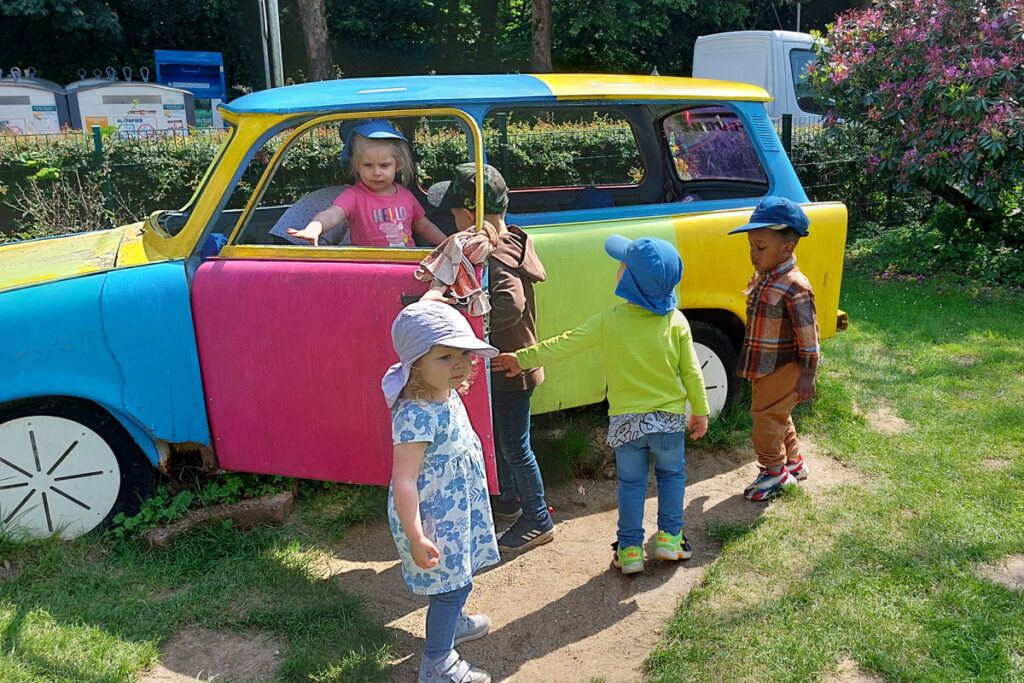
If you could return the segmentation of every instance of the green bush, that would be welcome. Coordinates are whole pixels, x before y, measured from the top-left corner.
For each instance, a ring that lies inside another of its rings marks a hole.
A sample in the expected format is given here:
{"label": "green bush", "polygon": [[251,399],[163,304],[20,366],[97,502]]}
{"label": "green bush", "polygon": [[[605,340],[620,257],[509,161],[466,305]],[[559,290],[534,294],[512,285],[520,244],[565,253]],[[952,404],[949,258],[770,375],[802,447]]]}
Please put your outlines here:
{"label": "green bush", "polygon": [[863,168],[866,158],[877,142],[872,134],[853,124],[842,123],[826,129],[819,127],[802,128],[794,138],[790,156],[796,171],[809,197],[814,201],[841,201],[846,204],[849,214],[849,234],[856,237],[864,227],[877,225],[896,226],[924,220],[936,202],[933,197],[921,192],[899,193],[893,190],[893,178],[881,173],[864,173]]}

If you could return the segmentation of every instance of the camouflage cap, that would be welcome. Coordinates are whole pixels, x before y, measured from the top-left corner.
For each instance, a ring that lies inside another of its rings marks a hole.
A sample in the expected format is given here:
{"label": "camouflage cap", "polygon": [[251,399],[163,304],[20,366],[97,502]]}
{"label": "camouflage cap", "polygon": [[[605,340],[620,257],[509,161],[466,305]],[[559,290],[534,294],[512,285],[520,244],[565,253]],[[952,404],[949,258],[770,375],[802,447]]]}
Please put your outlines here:
{"label": "camouflage cap", "polygon": [[[453,180],[438,183],[430,188],[427,196],[428,202],[440,209],[463,208],[475,211],[476,205],[475,185],[476,171],[474,162],[456,165]],[[483,197],[485,214],[501,214],[507,210],[509,202],[507,184],[498,170],[492,166],[485,164],[483,168]]]}

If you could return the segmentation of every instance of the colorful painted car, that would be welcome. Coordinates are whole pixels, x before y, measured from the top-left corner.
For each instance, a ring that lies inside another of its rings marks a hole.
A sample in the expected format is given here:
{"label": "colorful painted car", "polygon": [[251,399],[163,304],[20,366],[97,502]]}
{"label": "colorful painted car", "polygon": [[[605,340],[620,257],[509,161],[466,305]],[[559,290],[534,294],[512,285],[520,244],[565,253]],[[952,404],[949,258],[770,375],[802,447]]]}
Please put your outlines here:
{"label": "colorful painted car", "polygon": [[[602,251],[606,235],[659,236],[678,244],[685,263],[679,301],[693,328],[713,405],[719,410],[739,388],[733,371],[745,317],[744,287],[751,273],[746,239],[726,233],[746,221],[760,197],[773,192],[802,203],[811,219],[811,234],[796,248],[801,268],[815,286],[822,337],[830,337],[843,322],[838,303],[846,225],[846,209],[841,203],[809,203],[765,111],[766,92],[750,85],[680,78],[561,74],[557,75],[435,76],[341,80],[257,92],[222,106],[228,138],[188,205],[122,228],[0,246],[0,529],[73,537],[106,524],[119,512],[133,513],[154,485],[155,468],[196,449],[224,469],[383,485],[390,477],[390,420],[378,382],[394,358],[388,330],[400,307],[427,288],[411,274],[428,250],[350,247],[343,236],[320,246],[292,244],[283,228],[300,227],[348,182],[336,155],[347,121],[384,117],[405,132],[420,158],[420,176],[411,188],[419,198],[459,162],[491,163],[503,171],[512,189],[509,221],[529,231],[550,277],[537,287],[539,335],[558,334],[613,303],[616,265]],[[597,351],[552,367],[534,397],[535,414],[602,401],[606,387]],[[487,383],[480,379],[466,400],[494,470]]]}

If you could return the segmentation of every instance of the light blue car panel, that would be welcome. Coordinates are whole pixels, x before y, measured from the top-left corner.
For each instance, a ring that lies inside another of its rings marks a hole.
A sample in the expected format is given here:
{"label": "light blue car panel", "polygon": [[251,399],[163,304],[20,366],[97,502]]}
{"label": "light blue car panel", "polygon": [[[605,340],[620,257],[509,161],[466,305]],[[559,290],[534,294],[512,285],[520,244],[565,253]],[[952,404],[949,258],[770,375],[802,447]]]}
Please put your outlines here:
{"label": "light blue car panel", "polygon": [[0,402],[43,396],[74,396],[101,404],[119,419],[154,464],[159,460],[153,438],[174,442],[193,441],[209,445],[209,431],[205,411],[185,273],[182,262],[166,262],[87,275],[9,291],[0,295],[0,361]]}

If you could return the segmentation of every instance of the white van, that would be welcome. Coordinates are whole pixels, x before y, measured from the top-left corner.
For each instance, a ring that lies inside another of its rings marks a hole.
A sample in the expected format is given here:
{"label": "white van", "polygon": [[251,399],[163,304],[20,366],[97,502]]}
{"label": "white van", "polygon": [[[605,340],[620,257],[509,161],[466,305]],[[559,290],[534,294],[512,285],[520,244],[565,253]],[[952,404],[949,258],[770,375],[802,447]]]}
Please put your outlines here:
{"label": "white van", "polygon": [[821,117],[821,109],[815,102],[804,72],[808,63],[815,62],[816,56],[812,50],[814,39],[811,34],[776,30],[772,31],[740,31],[720,33],[698,37],[694,46],[692,77],[741,82],[761,86],[775,99],[764,104],[769,116],[773,118],[786,114],[794,115],[794,125],[804,125],[818,121]]}

